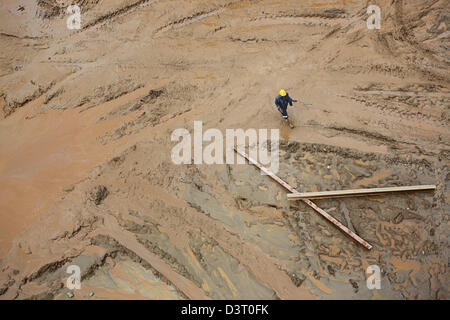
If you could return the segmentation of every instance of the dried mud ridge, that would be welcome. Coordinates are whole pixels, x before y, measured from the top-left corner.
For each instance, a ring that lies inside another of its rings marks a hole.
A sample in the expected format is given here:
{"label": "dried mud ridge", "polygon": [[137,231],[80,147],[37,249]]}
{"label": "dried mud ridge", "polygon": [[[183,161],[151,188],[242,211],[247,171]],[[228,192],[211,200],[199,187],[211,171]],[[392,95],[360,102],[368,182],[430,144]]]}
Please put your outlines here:
{"label": "dried mud ridge", "polygon": [[116,18],[123,15],[131,13],[132,11],[152,3],[153,2],[158,1],[156,0],[140,0],[130,4],[119,9],[102,16],[84,25],[82,29],[83,31],[97,25],[107,22],[111,22]]}

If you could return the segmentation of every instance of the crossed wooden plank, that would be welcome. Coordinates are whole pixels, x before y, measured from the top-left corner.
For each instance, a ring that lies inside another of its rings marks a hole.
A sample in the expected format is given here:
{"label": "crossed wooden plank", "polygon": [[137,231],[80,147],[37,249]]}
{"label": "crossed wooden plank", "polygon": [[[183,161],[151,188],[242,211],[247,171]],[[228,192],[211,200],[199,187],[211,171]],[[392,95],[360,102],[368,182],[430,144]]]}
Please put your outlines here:
{"label": "crossed wooden plank", "polygon": [[323,191],[319,192],[313,192],[293,194],[288,194],[287,196],[288,200],[309,199],[317,199],[334,198],[347,197],[364,196],[397,192],[416,191],[427,191],[436,189],[436,185],[418,185],[416,186],[404,186],[396,187],[374,188],[359,189],[347,190]]}
{"label": "crossed wooden plank", "polygon": [[[373,247],[366,241],[360,237],[333,217],[314,203],[308,199],[300,199],[332,223],[342,231],[369,250]],[[259,164],[258,162],[247,155],[246,153],[235,148],[234,150],[240,155],[247,159],[251,163],[257,167],[285,188],[292,193],[298,194],[299,192],[273,173],[273,172]]]}

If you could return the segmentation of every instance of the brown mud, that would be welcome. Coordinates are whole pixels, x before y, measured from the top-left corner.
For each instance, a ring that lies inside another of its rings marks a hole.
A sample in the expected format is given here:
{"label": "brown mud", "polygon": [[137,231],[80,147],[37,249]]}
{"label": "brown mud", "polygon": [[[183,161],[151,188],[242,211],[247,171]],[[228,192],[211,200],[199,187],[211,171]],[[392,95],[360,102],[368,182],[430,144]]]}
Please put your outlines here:
{"label": "brown mud", "polygon": [[[0,4],[0,299],[448,299],[449,177],[450,135],[448,121],[450,90],[448,43],[449,33],[449,8],[446,1],[372,1],[382,9],[382,29],[367,30],[366,1],[208,1],[129,0],[125,1],[76,1],[83,9],[81,31],[67,30],[64,11],[55,1],[6,0]],[[278,175],[298,190],[313,191],[425,184],[437,184],[437,191],[341,199],[321,199],[317,204],[374,246],[368,252],[301,202],[287,202],[285,190],[250,165],[175,165],[171,160],[171,132],[179,127],[192,131],[194,121],[203,121],[204,128],[280,128],[280,168]],[[279,88],[285,88],[298,103],[288,110],[294,129],[287,127],[272,103]],[[70,291],[65,285],[67,266],[75,264],[81,267],[83,289]],[[366,268],[374,264],[382,268],[381,290],[368,290]]]}

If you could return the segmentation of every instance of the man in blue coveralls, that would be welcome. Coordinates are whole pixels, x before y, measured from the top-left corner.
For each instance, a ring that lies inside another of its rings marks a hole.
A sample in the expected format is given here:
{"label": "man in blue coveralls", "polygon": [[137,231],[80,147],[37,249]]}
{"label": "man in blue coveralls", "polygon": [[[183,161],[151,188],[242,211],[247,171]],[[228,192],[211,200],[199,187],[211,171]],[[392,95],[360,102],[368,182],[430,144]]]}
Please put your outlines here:
{"label": "man in blue coveralls", "polygon": [[281,89],[278,96],[277,96],[275,100],[275,104],[278,110],[282,115],[285,120],[287,121],[288,125],[292,128],[294,127],[290,121],[288,117],[287,110],[288,105],[292,106],[294,101],[295,102],[298,100],[294,100],[290,98],[288,93],[285,90]]}

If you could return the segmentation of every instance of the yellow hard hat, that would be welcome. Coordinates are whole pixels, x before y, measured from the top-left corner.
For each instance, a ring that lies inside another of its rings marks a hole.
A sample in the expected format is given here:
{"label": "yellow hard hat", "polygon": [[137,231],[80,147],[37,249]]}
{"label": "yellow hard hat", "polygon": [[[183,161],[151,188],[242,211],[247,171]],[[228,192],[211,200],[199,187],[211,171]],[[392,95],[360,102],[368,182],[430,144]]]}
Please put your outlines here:
{"label": "yellow hard hat", "polygon": [[281,95],[282,96],[286,96],[286,91],[282,89],[279,91],[280,96]]}

